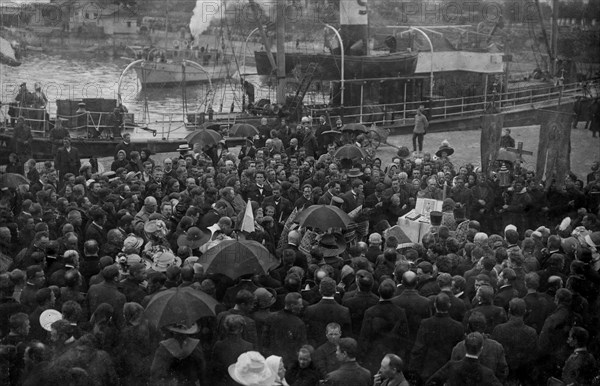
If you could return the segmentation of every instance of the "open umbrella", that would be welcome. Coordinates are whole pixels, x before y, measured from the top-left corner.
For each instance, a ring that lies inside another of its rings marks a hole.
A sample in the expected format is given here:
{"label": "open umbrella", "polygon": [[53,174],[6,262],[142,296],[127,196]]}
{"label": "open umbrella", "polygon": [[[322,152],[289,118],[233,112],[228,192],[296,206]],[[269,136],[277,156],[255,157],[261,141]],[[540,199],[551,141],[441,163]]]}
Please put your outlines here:
{"label": "open umbrella", "polygon": [[332,143],[340,138],[342,134],[342,132],[337,130],[328,130],[323,132],[319,135],[323,138],[323,143],[328,144]]}
{"label": "open umbrella", "polygon": [[245,123],[239,123],[233,125],[230,130],[230,135],[234,137],[254,137],[255,135],[259,135],[259,131],[258,130],[255,126]]}
{"label": "open umbrella", "polygon": [[220,134],[213,130],[205,129],[200,129],[202,130],[197,130],[187,135],[185,139],[189,144],[193,146],[194,144],[199,143],[204,146],[209,145],[215,145],[219,143],[223,139]]}
{"label": "open umbrella", "polygon": [[220,124],[212,121],[208,121],[210,122],[205,122],[201,124],[197,127],[196,131],[201,130],[207,129],[208,130],[212,130],[216,131],[220,129]]}
{"label": "open umbrella", "polygon": [[158,293],[152,297],[144,312],[149,321],[159,328],[165,326],[173,324],[182,324],[189,327],[199,319],[206,316],[215,316],[215,308],[218,302],[208,294],[190,287],[175,287]]}
{"label": "open umbrella", "polygon": [[349,123],[345,125],[341,128],[342,133],[343,132],[358,132],[365,133],[367,132],[367,128],[363,124],[357,123]]}
{"label": "open umbrella", "polygon": [[209,249],[201,256],[197,262],[203,265],[206,274],[219,273],[224,275],[234,280],[239,277],[248,274],[265,274],[271,269],[277,266],[279,262],[261,243],[251,240],[225,240],[217,245]]}
{"label": "open umbrella", "polygon": [[5,173],[0,175],[0,188],[16,188],[20,185],[26,185],[30,184],[29,180],[21,174],[13,173]]}
{"label": "open umbrella", "polygon": [[334,157],[338,159],[349,159],[353,160],[358,159],[362,159],[366,158],[366,153],[362,149],[355,145],[345,145],[336,150]]}
{"label": "open umbrella", "polygon": [[332,205],[312,205],[299,213],[295,219],[299,224],[300,226],[317,228],[324,230],[331,228],[339,228],[346,229],[348,225],[354,221],[341,209]]}
{"label": "open umbrella", "polygon": [[0,36],[0,63],[3,64],[14,67],[22,65],[21,63],[17,58],[16,53],[10,42]]}

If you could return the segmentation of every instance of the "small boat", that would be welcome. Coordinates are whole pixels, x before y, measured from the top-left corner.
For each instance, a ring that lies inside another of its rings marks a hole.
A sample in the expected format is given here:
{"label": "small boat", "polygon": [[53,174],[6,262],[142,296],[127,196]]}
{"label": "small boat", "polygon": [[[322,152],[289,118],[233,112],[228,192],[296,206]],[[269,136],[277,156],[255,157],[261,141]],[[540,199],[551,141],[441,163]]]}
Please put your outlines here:
{"label": "small boat", "polygon": [[[161,50],[157,48],[149,49],[145,48],[137,49],[132,48],[136,54],[136,60],[143,59],[143,61],[133,67],[143,88],[168,87],[177,87],[183,85],[189,85],[207,83],[214,81],[229,79],[235,72],[232,64],[228,58],[221,57],[218,53],[206,52],[198,52],[187,50]],[[195,64],[190,66],[190,61]]]}
{"label": "small boat", "polygon": [[[417,66],[418,52],[397,52],[381,55],[359,56],[344,56],[344,76],[349,79],[382,78],[390,77],[407,76],[413,75]],[[306,68],[312,63],[316,64],[315,77],[321,80],[334,81],[340,80],[341,75],[340,71],[342,60],[340,55],[333,55],[321,53],[316,54],[296,52],[285,52],[285,74],[292,74],[296,71],[301,71]],[[256,66],[258,75],[271,75],[273,71],[266,52],[259,51],[255,53]],[[276,54],[273,53],[274,58],[276,62]]]}

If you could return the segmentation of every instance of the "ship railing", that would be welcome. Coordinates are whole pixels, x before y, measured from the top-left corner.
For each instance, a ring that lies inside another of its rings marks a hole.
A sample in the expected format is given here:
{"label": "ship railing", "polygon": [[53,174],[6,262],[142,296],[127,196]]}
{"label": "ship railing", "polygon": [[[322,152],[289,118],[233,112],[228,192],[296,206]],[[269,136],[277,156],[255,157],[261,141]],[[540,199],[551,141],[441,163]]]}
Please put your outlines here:
{"label": "ship railing", "polygon": [[[427,116],[432,120],[457,118],[467,115],[482,114],[494,107],[498,111],[509,111],[538,104],[541,106],[556,103],[561,100],[566,101],[577,96],[583,96],[581,82],[555,86],[545,86],[534,88],[520,88],[512,89],[507,92],[484,95],[466,96],[454,98],[434,98],[430,100],[410,101],[387,104],[372,104],[361,106],[351,106],[343,108],[345,122],[360,122],[364,124],[388,126],[395,125],[405,125],[413,123],[417,108],[421,105],[425,105]],[[310,113],[313,117],[329,114],[331,107],[311,108]]]}
{"label": "ship railing", "polygon": [[[114,114],[111,112],[103,112],[85,111],[72,115],[67,115],[63,114],[57,115],[57,119],[65,119],[66,121],[65,127],[70,131],[74,131],[85,132],[87,136],[91,138],[106,137],[108,138],[113,136],[113,128],[115,127]],[[123,113],[123,124],[127,127],[131,127],[134,123],[133,114],[129,113]]]}
{"label": "ship railing", "polygon": [[49,117],[46,108],[24,107],[15,107],[14,113],[15,115],[10,117],[13,121],[20,117],[24,118],[25,122],[30,128],[32,134],[43,135],[45,134],[48,128],[49,121]]}
{"label": "ship railing", "polygon": [[176,131],[184,130],[188,127],[188,123],[183,119],[181,117],[181,113],[154,113],[161,118],[152,121],[153,130],[155,131],[157,136],[160,134],[160,138],[164,140],[169,140],[171,133],[178,132]]}

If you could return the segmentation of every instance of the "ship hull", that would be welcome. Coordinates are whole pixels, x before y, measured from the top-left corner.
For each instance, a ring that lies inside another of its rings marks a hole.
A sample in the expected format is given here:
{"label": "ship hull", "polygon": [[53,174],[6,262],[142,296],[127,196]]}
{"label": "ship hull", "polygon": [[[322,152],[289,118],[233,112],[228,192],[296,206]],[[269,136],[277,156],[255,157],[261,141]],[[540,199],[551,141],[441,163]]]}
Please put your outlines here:
{"label": "ship hull", "polygon": [[187,66],[183,67],[181,63],[168,63],[146,62],[143,67],[135,67],[134,69],[143,87],[151,88],[154,87],[171,87],[178,86],[184,83],[187,85],[207,83],[213,81],[227,79],[231,77],[232,73],[229,65],[205,66],[206,72],[194,66]]}
{"label": "ship hull", "polygon": [[[409,76],[414,74],[417,65],[418,53],[395,53],[379,56],[344,56],[344,79],[364,79]],[[314,77],[323,80],[331,81],[340,80],[341,76],[341,56],[337,55],[321,54],[285,53],[285,74],[291,75],[306,68],[311,63],[316,63],[317,67]],[[272,75],[273,71],[265,51],[255,52],[256,67],[258,75]],[[273,53],[275,59],[277,54]]]}
{"label": "ship hull", "polygon": [[[94,157],[98,158],[115,156],[115,146],[122,142],[122,138],[108,139],[102,139],[80,138],[75,137],[71,139],[73,146],[77,148],[82,159]],[[165,153],[176,152],[179,145],[187,144],[185,139],[165,140],[158,139],[146,140],[137,140],[133,139],[131,144],[137,149],[148,148],[154,153]],[[49,160],[53,160],[55,156],[53,152],[52,144],[49,138],[34,137],[31,144],[32,148],[33,158],[38,161]],[[3,132],[0,136],[0,164],[7,164],[9,154],[15,150],[12,141],[12,134]]]}

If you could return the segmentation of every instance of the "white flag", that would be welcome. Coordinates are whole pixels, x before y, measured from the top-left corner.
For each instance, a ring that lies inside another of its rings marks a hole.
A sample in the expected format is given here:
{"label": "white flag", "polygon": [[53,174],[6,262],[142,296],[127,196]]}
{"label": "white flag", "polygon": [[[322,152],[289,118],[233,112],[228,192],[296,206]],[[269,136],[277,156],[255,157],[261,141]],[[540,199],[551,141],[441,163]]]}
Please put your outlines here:
{"label": "white flag", "polygon": [[246,232],[251,233],[255,231],[254,217],[250,200],[248,200],[246,208],[242,222],[240,228],[241,231],[245,231]]}

